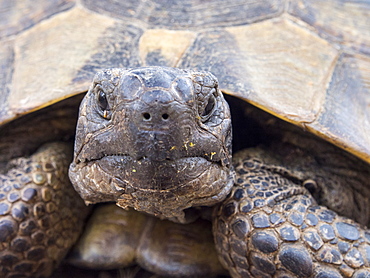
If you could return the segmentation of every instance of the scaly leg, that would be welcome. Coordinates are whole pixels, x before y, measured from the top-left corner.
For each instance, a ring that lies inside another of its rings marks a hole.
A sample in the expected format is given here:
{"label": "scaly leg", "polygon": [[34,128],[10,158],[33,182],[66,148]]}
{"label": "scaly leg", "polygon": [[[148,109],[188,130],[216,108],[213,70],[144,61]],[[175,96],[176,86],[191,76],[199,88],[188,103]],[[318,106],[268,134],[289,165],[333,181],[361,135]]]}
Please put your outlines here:
{"label": "scaly leg", "polygon": [[[318,205],[305,186],[304,178],[309,183],[315,184],[315,170],[309,169],[312,179],[306,179],[304,172],[299,166],[292,170],[283,167],[274,159],[268,159],[268,152],[258,149],[253,149],[243,152],[235,161],[235,169],[237,174],[236,183],[231,193],[216,213],[213,228],[217,247],[222,262],[230,271],[233,277],[370,277],[370,231],[363,228],[351,219],[341,216],[324,206]],[[320,183],[323,179],[322,169],[316,169],[320,176]],[[264,154],[256,156],[256,152]]]}

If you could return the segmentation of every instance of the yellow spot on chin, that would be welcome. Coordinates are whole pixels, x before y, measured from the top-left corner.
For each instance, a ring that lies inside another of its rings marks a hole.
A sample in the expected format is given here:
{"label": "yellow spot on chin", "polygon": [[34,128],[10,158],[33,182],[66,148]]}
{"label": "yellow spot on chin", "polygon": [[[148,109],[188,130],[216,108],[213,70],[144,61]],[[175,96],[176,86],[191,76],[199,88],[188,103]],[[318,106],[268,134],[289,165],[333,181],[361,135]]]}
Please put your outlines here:
{"label": "yellow spot on chin", "polygon": [[136,169],[133,169],[132,172],[136,172]]}
{"label": "yellow spot on chin", "polygon": [[176,146],[172,146],[170,149],[170,151],[177,149],[176,148]]}
{"label": "yellow spot on chin", "polygon": [[186,141],[188,142],[184,142],[184,147],[187,152],[188,149],[188,145],[189,147],[193,147],[196,145],[194,143],[190,142]]}

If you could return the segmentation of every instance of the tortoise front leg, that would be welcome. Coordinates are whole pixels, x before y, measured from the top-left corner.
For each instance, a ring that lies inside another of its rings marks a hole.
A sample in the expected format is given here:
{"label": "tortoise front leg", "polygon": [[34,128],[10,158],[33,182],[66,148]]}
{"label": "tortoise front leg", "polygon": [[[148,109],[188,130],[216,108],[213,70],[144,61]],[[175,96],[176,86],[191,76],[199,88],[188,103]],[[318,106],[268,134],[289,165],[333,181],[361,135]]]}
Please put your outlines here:
{"label": "tortoise front leg", "polygon": [[228,198],[217,211],[213,227],[216,244],[222,262],[230,271],[233,277],[370,277],[370,231],[363,228],[352,220],[338,215],[333,211],[323,206],[318,205],[306,188],[302,184],[301,177],[296,177],[288,170],[280,166],[270,165],[255,156],[256,149],[242,154],[236,161],[235,168],[237,175],[236,183]]}
{"label": "tortoise front leg", "polygon": [[0,173],[0,277],[48,277],[59,264],[78,237],[83,227],[84,220],[89,211],[71,185],[67,174],[73,148],[68,144],[60,142],[44,144],[39,150],[29,157],[13,159],[8,164],[5,173]]}

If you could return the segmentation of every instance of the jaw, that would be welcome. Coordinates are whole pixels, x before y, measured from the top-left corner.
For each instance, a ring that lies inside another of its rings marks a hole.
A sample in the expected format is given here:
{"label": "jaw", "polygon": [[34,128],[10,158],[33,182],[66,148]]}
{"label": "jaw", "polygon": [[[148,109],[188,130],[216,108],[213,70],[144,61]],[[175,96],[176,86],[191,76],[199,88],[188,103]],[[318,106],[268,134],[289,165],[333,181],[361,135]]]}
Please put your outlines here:
{"label": "jaw", "polygon": [[132,207],[137,210],[149,213],[161,218],[169,218],[181,222],[185,222],[184,210],[193,206],[211,206],[223,200],[230,190],[233,184],[233,177],[231,169],[218,163],[209,161],[201,157],[187,157],[174,160],[154,161],[145,158],[137,160],[129,156],[112,155],[88,162],[72,163],[69,172],[70,178],[76,190],[88,204],[101,202],[114,201],[123,208]]}

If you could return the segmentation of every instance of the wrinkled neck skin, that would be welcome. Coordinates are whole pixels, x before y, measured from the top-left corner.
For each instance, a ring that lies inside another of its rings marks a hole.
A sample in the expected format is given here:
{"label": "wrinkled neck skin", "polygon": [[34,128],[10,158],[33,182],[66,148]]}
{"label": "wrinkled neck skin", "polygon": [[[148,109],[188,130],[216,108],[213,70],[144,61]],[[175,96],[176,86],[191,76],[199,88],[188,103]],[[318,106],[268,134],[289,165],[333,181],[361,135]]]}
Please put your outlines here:
{"label": "wrinkled neck skin", "polygon": [[217,79],[210,73],[189,71],[171,68],[149,67],[132,70],[116,69],[105,70],[97,74],[89,91],[81,103],[76,135],[74,159],[70,167],[70,178],[75,188],[87,204],[101,202],[115,201],[121,207],[131,207],[163,218],[167,218],[181,222],[186,222],[184,210],[191,207],[202,206],[211,206],[223,200],[233,186],[233,173],[231,163],[231,122],[229,108],[218,88]]}

